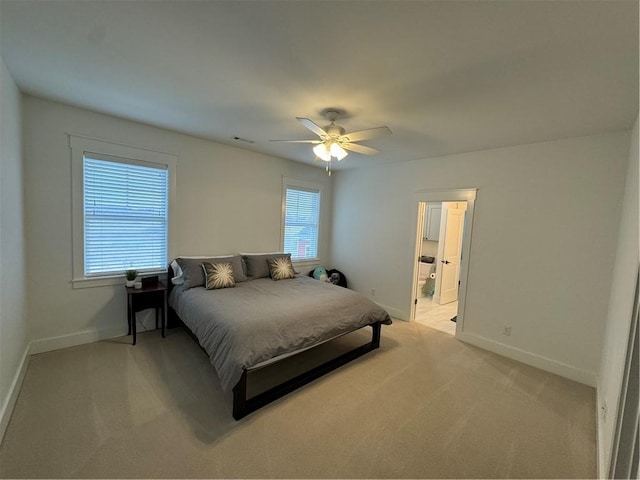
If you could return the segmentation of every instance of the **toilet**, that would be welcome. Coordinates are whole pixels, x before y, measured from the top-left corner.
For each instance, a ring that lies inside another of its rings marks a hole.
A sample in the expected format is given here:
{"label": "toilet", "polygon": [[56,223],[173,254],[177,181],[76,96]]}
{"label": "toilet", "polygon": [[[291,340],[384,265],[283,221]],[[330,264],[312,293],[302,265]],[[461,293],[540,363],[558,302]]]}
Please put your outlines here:
{"label": "toilet", "polygon": [[427,295],[431,293],[431,286],[433,282],[429,280],[431,280],[430,275],[435,272],[435,263],[431,263],[419,262],[418,283],[418,291],[422,293],[423,295]]}

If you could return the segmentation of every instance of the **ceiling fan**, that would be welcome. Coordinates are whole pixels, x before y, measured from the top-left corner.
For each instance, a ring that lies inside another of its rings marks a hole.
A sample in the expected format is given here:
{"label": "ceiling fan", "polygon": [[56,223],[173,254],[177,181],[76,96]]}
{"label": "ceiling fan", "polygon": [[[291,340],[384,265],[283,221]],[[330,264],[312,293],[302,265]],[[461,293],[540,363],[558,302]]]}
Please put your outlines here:
{"label": "ceiling fan", "polygon": [[296,117],[298,121],[312,132],[318,135],[319,139],[307,140],[271,140],[277,142],[300,143],[315,144],[313,151],[317,159],[327,162],[327,170],[330,175],[330,163],[334,157],[339,161],[346,157],[349,151],[367,155],[379,154],[379,150],[355,143],[361,141],[370,139],[378,136],[392,133],[388,127],[384,126],[348,133],[346,133],[343,127],[335,123],[340,113],[338,110],[328,109],[325,114],[330,124],[323,127],[320,126],[308,118]]}

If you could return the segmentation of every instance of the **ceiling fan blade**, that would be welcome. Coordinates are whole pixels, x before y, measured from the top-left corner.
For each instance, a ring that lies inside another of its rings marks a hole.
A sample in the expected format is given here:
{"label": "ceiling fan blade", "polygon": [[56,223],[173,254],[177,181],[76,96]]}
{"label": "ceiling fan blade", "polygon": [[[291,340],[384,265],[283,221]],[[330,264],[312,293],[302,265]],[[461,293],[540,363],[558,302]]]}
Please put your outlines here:
{"label": "ceiling fan blade", "polygon": [[392,134],[391,130],[386,126],[378,127],[345,134],[338,139],[341,141],[349,142],[353,142],[360,141],[370,139],[381,135]]}
{"label": "ceiling fan blade", "polygon": [[268,140],[271,142],[276,142],[295,143],[299,143],[318,144],[323,142],[320,140]]}
{"label": "ceiling fan blade", "polygon": [[319,136],[323,138],[327,136],[326,131],[321,127],[308,118],[296,117],[297,120],[307,128],[314,133]]}
{"label": "ceiling fan blade", "polygon": [[358,153],[368,155],[374,155],[380,152],[379,150],[369,147],[357,144],[349,143],[342,143],[340,144],[345,150],[349,150]]}

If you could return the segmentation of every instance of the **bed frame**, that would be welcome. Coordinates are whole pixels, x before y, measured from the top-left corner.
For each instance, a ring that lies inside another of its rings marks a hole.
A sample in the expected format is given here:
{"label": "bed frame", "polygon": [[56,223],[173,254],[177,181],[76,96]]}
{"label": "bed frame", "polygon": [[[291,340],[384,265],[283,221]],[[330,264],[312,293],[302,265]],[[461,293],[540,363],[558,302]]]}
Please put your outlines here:
{"label": "bed frame", "polygon": [[[233,389],[233,416],[235,420],[239,420],[251,413],[336,369],[379,347],[382,322],[377,322],[369,325],[372,329],[372,337],[371,341],[296,376],[250,398],[247,398],[247,388],[248,374],[251,370],[245,369],[240,379]],[[200,346],[197,338],[178,316],[176,312],[169,305],[168,310],[170,327],[181,325],[196,342]],[[174,276],[173,269],[169,265],[167,284],[170,293],[173,287],[170,279]]]}
{"label": "bed frame", "polygon": [[372,323],[372,337],[371,341],[309,370],[270,389],[251,398],[246,398],[248,370],[244,371],[240,380],[233,389],[233,417],[237,420],[258,409],[317,379],[351,361],[379,347],[380,342],[381,322]]}

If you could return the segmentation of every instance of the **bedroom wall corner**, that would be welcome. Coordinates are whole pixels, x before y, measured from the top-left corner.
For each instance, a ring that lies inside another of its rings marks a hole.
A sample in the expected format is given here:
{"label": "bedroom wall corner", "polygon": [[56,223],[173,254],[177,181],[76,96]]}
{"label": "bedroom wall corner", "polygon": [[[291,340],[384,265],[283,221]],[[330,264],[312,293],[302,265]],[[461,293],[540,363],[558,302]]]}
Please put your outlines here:
{"label": "bedroom wall corner", "polygon": [[[235,253],[276,251],[280,248],[281,234],[282,178],[286,177],[324,184],[323,208],[331,211],[331,180],[322,169],[163,129],[28,95],[23,95],[25,200],[28,260],[27,290],[30,295],[28,318],[31,354],[126,334],[126,296],[122,285],[86,288],[72,288],[72,270],[71,159],[68,134],[75,134],[114,143],[149,149],[174,155],[178,158],[176,170],[175,199],[170,212],[169,257],[180,255],[218,255]],[[321,233],[321,261],[326,262],[329,249],[330,216],[324,216]]]}
{"label": "bedroom wall corner", "polygon": [[0,308],[0,443],[3,438],[20,388],[27,362],[28,348],[26,286],[26,268],[24,204],[22,133],[22,99],[21,94],[4,61],[0,57]]}
{"label": "bedroom wall corner", "polygon": [[[333,240],[332,261],[342,267],[353,288],[380,304],[408,313],[412,296],[417,213],[414,195],[418,192],[476,187],[477,191],[469,264],[463,330],[469,339],[481,339],[485,348],[521,361],[545,365],[590,385],[595,383],[599,365],[611,277],[629,149],[630,131],[621,131],[377,166],[338,172],[334,180]],[[505,323],[512,327],[510,336],[502,335]]]}
{"label": "bedroom wall corner", "polygon": [[640,260],[640,223],[639,188],[640,178],[639,121],[637,117],[630,140],[629,157],[622,207],[622,212],[618,232],[618,239],[605,328],[600,367],[598,375],[597,392],[598,469],[600,478],[607,478],[610,466],[624,370],[634,301],[635,284]]}

